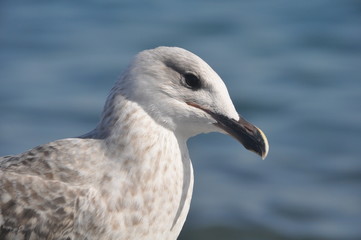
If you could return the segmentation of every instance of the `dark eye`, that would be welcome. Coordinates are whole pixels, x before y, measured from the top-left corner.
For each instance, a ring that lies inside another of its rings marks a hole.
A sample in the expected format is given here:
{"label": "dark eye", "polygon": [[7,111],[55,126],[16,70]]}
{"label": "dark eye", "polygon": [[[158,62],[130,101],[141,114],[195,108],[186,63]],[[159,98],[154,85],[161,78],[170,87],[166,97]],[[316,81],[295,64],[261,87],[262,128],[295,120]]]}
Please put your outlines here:
{"label": "dark eye", "polygon": [[195,75],[191,73],[188,73],[184,74],[184,77],[186,85],[190,88],[194,90],[197,90],[201,88],[201,82],[199,78]]}

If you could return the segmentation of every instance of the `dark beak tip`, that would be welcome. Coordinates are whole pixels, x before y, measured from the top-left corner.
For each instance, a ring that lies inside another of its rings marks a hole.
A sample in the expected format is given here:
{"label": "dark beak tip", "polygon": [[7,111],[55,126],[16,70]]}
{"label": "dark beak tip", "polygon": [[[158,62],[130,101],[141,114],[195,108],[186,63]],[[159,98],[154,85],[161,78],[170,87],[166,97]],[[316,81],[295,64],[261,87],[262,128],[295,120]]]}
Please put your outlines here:
{"label": "dark beak tip", "polygon": [[230,135],[236,139],[247,149],[254,152],[259,155],[264,159],[268,156],[269,146],[267,138],[262,130],[250,123],[240,116],[239,120],[230,119],[224,116],[214,114],[214,118],[218,121],[216,125],[226,131]]}
{"label": "dark beak tip", "polygon": [[263,160],[267,157],[269,150],[269,146],[267,138],[263,132],[263,131],[258,128],[258,127],[254,126],[254,128],[252,132],[248,132],[248,134],[243,134],[239,135],[235,134],[229,134],[232,136],[236,138],[246,149],[255,153],[260,156]]}

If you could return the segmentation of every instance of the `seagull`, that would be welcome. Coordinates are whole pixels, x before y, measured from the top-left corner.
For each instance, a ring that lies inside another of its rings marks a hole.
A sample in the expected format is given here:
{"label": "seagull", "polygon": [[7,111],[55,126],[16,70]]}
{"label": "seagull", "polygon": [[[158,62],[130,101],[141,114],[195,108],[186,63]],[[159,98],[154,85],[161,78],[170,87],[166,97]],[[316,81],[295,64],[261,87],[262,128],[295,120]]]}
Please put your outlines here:
{"label": "seagull", "polygon": [[79,137],[62,139],[39,146],[18,155],[0,157],[0,239],[5,240],[16,239],[33,240],[37,239],[58,240],[175,240],[179,235],[189,210],[193,187],[193,170],[187,147],[187,140],[191,137],[202,133],[219,132],[230,135],[236,139],[246,148],[265,158],[269,148],[267,138],[261,130],[247,121],[238,114],[229,96],[226,86],[214,70],[198,56],[184,49],[176,47],[160,47],[138,53],[111,90],[106,102],[98,125],[90,132]]}

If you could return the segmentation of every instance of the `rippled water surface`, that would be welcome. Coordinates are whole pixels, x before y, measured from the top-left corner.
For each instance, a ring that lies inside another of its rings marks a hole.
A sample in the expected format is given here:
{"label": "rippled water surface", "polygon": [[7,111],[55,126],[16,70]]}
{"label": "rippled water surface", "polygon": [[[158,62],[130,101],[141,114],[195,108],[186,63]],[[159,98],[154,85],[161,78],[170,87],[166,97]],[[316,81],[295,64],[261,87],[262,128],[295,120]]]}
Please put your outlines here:
{"label": "rippled water surface", "polygon": [[356,0],[332,1],[323,0],[307,1],[274,0],[270,1],[105,1],[96,0],[82,1],[59,1],[6,0],[0,2],[0,155],[14,154],[53,140],[82,134],[92,129],[97,122],[108,91],[134,54],[141,50],[162,45],[179,46],[195,52],[210,64],[225,81],[238,112],[265,131],[270,143],[269,157],[264,161],[244,149],[232,138],[218,134],[207,134],[190,139],[189,146],[196,174],[194,196],[189,217],[180,239],[247,239],[251,240],[270,239],[335,239],[344,240],[361,239],[361,2]]}

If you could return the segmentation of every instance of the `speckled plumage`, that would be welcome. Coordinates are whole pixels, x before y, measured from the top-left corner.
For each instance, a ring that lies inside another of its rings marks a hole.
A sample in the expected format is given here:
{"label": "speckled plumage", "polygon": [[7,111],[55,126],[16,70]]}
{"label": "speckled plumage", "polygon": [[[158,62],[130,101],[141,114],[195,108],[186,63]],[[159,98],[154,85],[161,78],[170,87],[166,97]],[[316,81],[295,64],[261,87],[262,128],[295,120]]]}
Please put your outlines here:
{"label": "speckled plumage", "polygon": [[[199,133],[214,131],[225,132],[213,124],[217,122],[206,112],[189,104],[190,102],[234,119],[238,117],[224,85],[218,76],[208,65],[195,55],[183,49],[161,47],[156,49],[145,51],[138,54],[112,90],[106,102],[100,123],[93,131],[80,137],[59,140],[40,146],[18,155],[0,158],[0,240],[19,239],[53,239],[72,240],[76,239],[139,240],[153,239],[174,240],[179,234],[188,213],[192,194],[193,182],[193,171],[186,144],[188,138]],[[185,72],[194,72],[202,79],[203,89],[195,91],[184,85],[182,77]]]}

